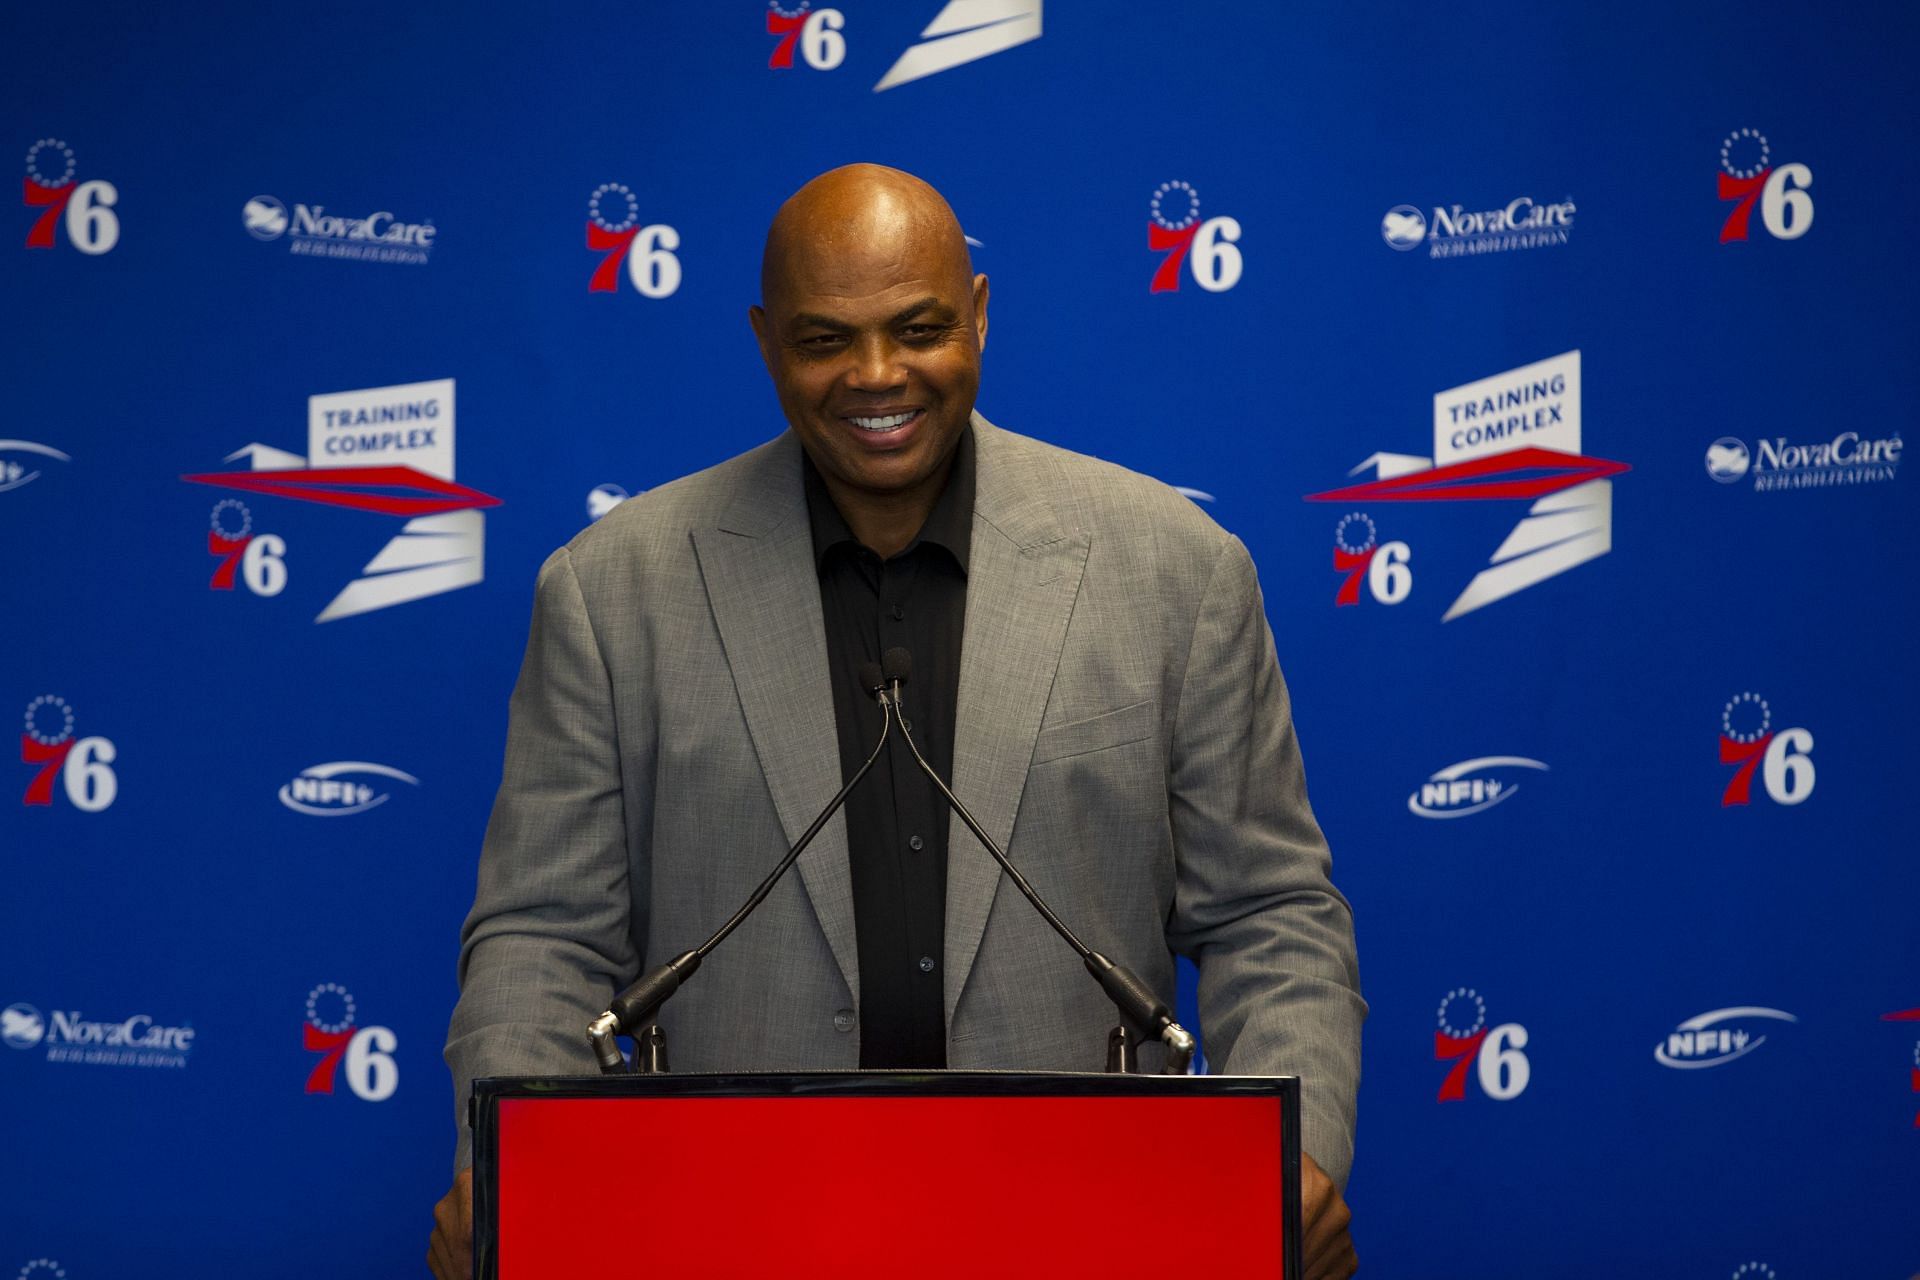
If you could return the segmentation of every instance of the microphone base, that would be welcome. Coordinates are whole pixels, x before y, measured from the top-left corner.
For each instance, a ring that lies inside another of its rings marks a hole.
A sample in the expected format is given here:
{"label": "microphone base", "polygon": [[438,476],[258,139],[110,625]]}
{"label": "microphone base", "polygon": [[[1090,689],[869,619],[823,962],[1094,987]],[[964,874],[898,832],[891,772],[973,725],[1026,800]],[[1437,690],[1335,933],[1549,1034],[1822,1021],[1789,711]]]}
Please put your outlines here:
{"label": "microphone base", "polygon": [[669,1074],[667,1041],[664,1031],[658,1024],[649,1024],[635,1035],[635,1054],[633,1070],[634,1074]]}

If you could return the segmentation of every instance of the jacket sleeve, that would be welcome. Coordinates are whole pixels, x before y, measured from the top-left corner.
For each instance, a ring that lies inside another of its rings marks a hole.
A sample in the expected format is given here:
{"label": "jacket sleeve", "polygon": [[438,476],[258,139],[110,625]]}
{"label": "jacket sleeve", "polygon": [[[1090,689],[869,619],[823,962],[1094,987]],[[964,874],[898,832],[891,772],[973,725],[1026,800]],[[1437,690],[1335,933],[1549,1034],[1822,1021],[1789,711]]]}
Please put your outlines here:
{"label": "jacket sleeve", "polygon": [[444,1053],[453,1077],[459,1135],[455,1171],[471,1162],[471,1135],[466,1122],[471,1081],[478,1076],[592,1073],[596,1068],[583,1033],[587,1023],[637,969],[623,788],[610,679],[568,550],[561,549],[541,569],[528,645],[512,699],[504,769],[482,852],[475,903],[463,929],[459,966],[460,992]]}
{"label": "jacket sleeve", "polygon": [[1217,558],[1200,605],[1176,712],[1171,761],[1170,811],[1177,867],[1174,907],[1168,929],[1169,945],[1198,964],[1201,1028],[1211,1071],[1227,1074],[1293,1074],[1302,1078],[1303,1148],[1343,1188],[1352,1162],[1361,1026],[1367,1008],[1361,999],[1350,906],[1331,882],[1329,849],[1309,807],[1301,756],[1252,561],[1238,539],[1230,539]]}

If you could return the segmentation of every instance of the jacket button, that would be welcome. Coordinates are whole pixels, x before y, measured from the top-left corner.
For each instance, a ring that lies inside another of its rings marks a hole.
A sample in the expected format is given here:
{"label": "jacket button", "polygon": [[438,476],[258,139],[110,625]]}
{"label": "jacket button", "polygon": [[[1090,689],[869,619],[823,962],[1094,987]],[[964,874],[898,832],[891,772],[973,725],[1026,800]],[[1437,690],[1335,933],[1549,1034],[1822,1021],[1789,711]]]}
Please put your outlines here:
{"label": "jacket button", "polygon": [[833,1023],[837,1031],[844,1033],[851,1032],[855,1025],[856,1019],[853,1009],[840,1009],[833,1015]]}

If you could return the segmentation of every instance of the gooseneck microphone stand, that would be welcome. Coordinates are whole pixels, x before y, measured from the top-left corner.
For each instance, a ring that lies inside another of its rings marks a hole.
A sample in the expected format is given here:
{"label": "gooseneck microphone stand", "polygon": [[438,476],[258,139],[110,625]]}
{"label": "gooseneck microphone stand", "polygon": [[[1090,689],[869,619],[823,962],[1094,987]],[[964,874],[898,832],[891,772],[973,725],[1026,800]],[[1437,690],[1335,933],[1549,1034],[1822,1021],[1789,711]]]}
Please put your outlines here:
{"label": "gooseneck microphone stand", "polygon": [[893,723],[898,691],[888,694],[880,664],[866,663],[859,670],[863,685],[880,704],[883,720],[880,737],[871,754],[737,911],[705,943],[650,970],[616,996],[607,1010],[592,1020],[586,1032],[602,1074],[627,1074],[629,1069],[618,1043],[618,1036],[631,1035],[637,1046],[633,1074],[665,1073],[668,1069],[665,1032],[653,1019],[663,1005],[699,967],[703,959],[755,911],[876,763],[885,747]]}
{"label": "gooseneck microphone stand", "polygon": [[902,701],[902,687],[910,674],[911,660],[906,650],[894,647],[883,655],[883,675],[895,710],[900,712],[900,731],[919,767],[934,784],[955,813],[1047,923],[1080,956],[1087,969],[1117,1007],[1123,1019],[1108,1035],[1106,1070],[1111,1073],[1130,1072],[1136,1064],[1137,1042],[1142,1035],[1161,1040],[1169,1050],[1163,1074],[1186,1075],[1198,1044],[1192,1034],[1175,1022],[1166,1004],[1135,973],[1085,945],[1053,911],[961,801],[923,757],[910,732]]}

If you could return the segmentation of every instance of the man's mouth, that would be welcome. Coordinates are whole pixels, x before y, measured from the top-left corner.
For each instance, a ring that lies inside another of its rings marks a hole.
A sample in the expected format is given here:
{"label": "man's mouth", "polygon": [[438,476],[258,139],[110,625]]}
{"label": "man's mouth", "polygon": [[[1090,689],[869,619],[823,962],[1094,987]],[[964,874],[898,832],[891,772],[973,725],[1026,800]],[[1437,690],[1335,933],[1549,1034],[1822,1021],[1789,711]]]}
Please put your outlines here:
{"label": "man's mouth", "polygon": [[916,421],[924,413],[919,407],[881,414],[861,415],[845,415],[845,420],[863,432],[874,434],[883,434],[898,430]]}

